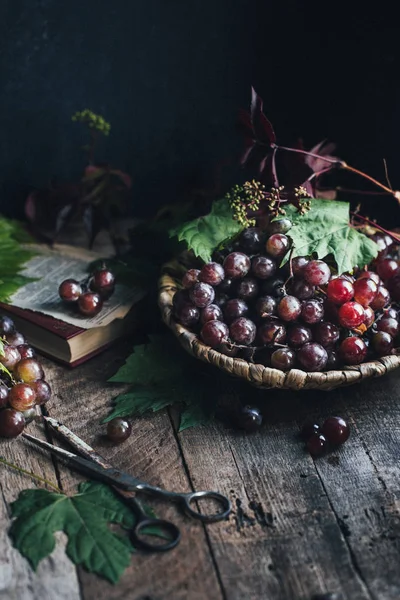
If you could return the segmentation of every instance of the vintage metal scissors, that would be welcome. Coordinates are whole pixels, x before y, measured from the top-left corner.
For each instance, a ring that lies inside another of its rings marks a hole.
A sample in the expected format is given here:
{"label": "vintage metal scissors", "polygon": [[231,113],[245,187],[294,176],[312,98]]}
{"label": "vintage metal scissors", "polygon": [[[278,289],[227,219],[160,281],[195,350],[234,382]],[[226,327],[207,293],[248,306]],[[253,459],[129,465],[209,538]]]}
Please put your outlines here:
{"label": "vintage metal scissors", "polygon": [[[170,492],[156,486],[151,485],[136,477],[113,467],[87,444],[65,426],[49,416],[43,416],[44,420],[65,440],[82,456],[80,456],[26,433],[21,434],[25,439],[61,458],[70,467],[92,478],[112,485],[136,514],[137,520],[131,532],[131,536],[133,543],[148,551],[159,552],[170,550],[178,545],[181,535],[179,528],[170,521],[149,516],[144,510],[140,502],[135,496],[135,492],[140,492],[178,504],[188,516],[205,523],[210,523],[223,520],[231,513],[231,505],[230,500],[219,492],[209,491],[198,491],[186,493]],[[215,513],[202,513],[192,507],[201,499],[213,500],[221,509]],[[151,537],[145,533],[151,528]]]}

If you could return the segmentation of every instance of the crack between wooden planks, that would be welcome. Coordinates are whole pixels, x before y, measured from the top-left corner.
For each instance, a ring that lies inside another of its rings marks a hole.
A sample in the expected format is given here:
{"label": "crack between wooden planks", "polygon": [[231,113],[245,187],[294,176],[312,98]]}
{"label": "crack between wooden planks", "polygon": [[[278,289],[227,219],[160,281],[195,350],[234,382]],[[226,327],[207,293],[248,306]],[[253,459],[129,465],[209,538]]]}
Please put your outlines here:
{"label": "crack between wooden planks", "polygon": [[343,527],[343,520],[339,516],[329,496],[327,489],[321,476],[318,470],[318,468],[314,460],[313,461],[314,467],[318,478],[328,501],[329,505],[337,523],[341,536],[348,550],[351,562],[352,565],[357,576],[370,600],[380,600],[374,596],[369,587],[365,579],[356,557],[347,537],[344,535],[342,527]]}
{"label": "crack between wooden planks", "polygon": [[[222,600],[229,600],[223,584],[222,577],[217,561],[212,545],[208,530],[207,529],[206,524],[199,521],[203,528],[212,563],[214,567],[222,598]],[[181,458],[185,473],[192,491],[195,491],[195,489],[188,464],[187,463],[182,446],[180,442],[178,434],[175,427],[170,408],[167,408],[167,412],[170,422],[172,430]]]}
{"label": "crack between wooden planks", "polygon": [[358,427],[354,417],[350,412],[351,421],[353,426],[356,431],[361,442],[361,444],[372,466],[378,480],[384,491],[386,495],[389,495],[390,493],[386,484],[383,478],[380,474],[379,470],[373,459],[371,452],[368,447]]}
{"label": "crack between wooden planks", "polygon": [[231,452],[233,460],[243,485],[244,491],[248,500],[249,504],[251,501],[251,499],[247,491],[247,488],[242,474],[235,456],[234,451],[230,443],[228,441],[229,448]]}

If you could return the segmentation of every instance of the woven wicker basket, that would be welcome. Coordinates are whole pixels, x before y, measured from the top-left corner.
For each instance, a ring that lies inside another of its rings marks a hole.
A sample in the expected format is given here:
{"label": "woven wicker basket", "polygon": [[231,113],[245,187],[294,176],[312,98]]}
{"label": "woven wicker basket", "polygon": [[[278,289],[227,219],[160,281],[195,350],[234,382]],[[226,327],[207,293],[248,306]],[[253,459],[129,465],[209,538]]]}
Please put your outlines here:
{"label": "woven wicker basket", "polygon": [[353,384],[368,378],[381,376],[400,366],[400,355],[391,355],[355,366],[345,367],[341,370],[322,372],[307,372],[297,369],[292,369],[287,372],[248,362],[242,359],[229,357],[211,348],[203,343],[198,336],[177,322],[172,315],[172,302],[175,292],[182,287],[180,281],[185,271],[193,265],[193,258],[184,253],[180,258],[164,265],[159,282],[158,293],[158,301],[164,322],[172,331],[186,351],[198,359],[211,364],[231,375],[244,379],[254,386],[263,389],[277,388],[294,390],[311,389],[331,390],[336,388]]}

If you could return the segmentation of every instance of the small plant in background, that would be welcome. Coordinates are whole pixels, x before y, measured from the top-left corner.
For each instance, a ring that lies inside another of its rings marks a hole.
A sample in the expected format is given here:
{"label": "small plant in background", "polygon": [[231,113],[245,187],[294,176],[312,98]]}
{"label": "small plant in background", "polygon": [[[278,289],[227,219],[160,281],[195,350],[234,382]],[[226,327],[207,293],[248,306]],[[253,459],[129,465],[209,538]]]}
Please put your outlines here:
{"label": "small plant in background", "polygon": [[119,241],[113,226],[113,220],[126,214],[128,203],[128,194],[132,184],[130,176],[126,173],[107,164],[95,161],[95,153],[98,141],[101,136],[108,136],[112,126],[101,116],[88,109],[76,112],[72,117],[72,121],[81,123],[87,127],[89,135],[89,143],[82,148],[87,155],[87,164],[79,181],[56,184],[52,182],[46,189],[34,191],[28,196],[25,206],[25,212],[34,232],[54,243],[62,231],[72,222],[82,222],[88,234],[89,247],[91,248],[100,230],[108,230],[117,252],[119,248]]}

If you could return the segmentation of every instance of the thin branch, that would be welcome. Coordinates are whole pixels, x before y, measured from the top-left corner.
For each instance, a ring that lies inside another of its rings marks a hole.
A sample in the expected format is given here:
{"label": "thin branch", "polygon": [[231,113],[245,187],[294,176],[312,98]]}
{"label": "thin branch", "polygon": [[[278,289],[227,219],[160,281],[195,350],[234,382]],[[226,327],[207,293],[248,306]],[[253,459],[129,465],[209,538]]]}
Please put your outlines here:
{"label": "thin branch", "polygon": [[383,158],[383,160],[385,172],[386,181],[390,189],[393,191],[393,190],[389,177],[388,173],[387,162],[385,158]]}
{"label": "thin branch", "polygon": [[32,478],[33,479],[38,481],[52,488],[58,493],[63,494],[63,491],[57,486],[50,481],[36,474],[26,470],[16,465],[5,460],[4,458],[0,457],[0,463],[1,463],[19,472]]}
{"label": "thin branch", "polygon": [[276,155],[278,148],[276,145],[273,149],[272,158],[272,174],[274,187],[278,189],[279,187],[279,183],[276,166]]}
{"label": "thin branch", "polygon": [[390,231],[385,229],[379,225],[374,221],[357,213],[352,211],[351,215],[370,225],[383,233],[387,234],[388,235],[395,241],[399,243],[400,243],[400,237],[399,237],[394,233]]}

